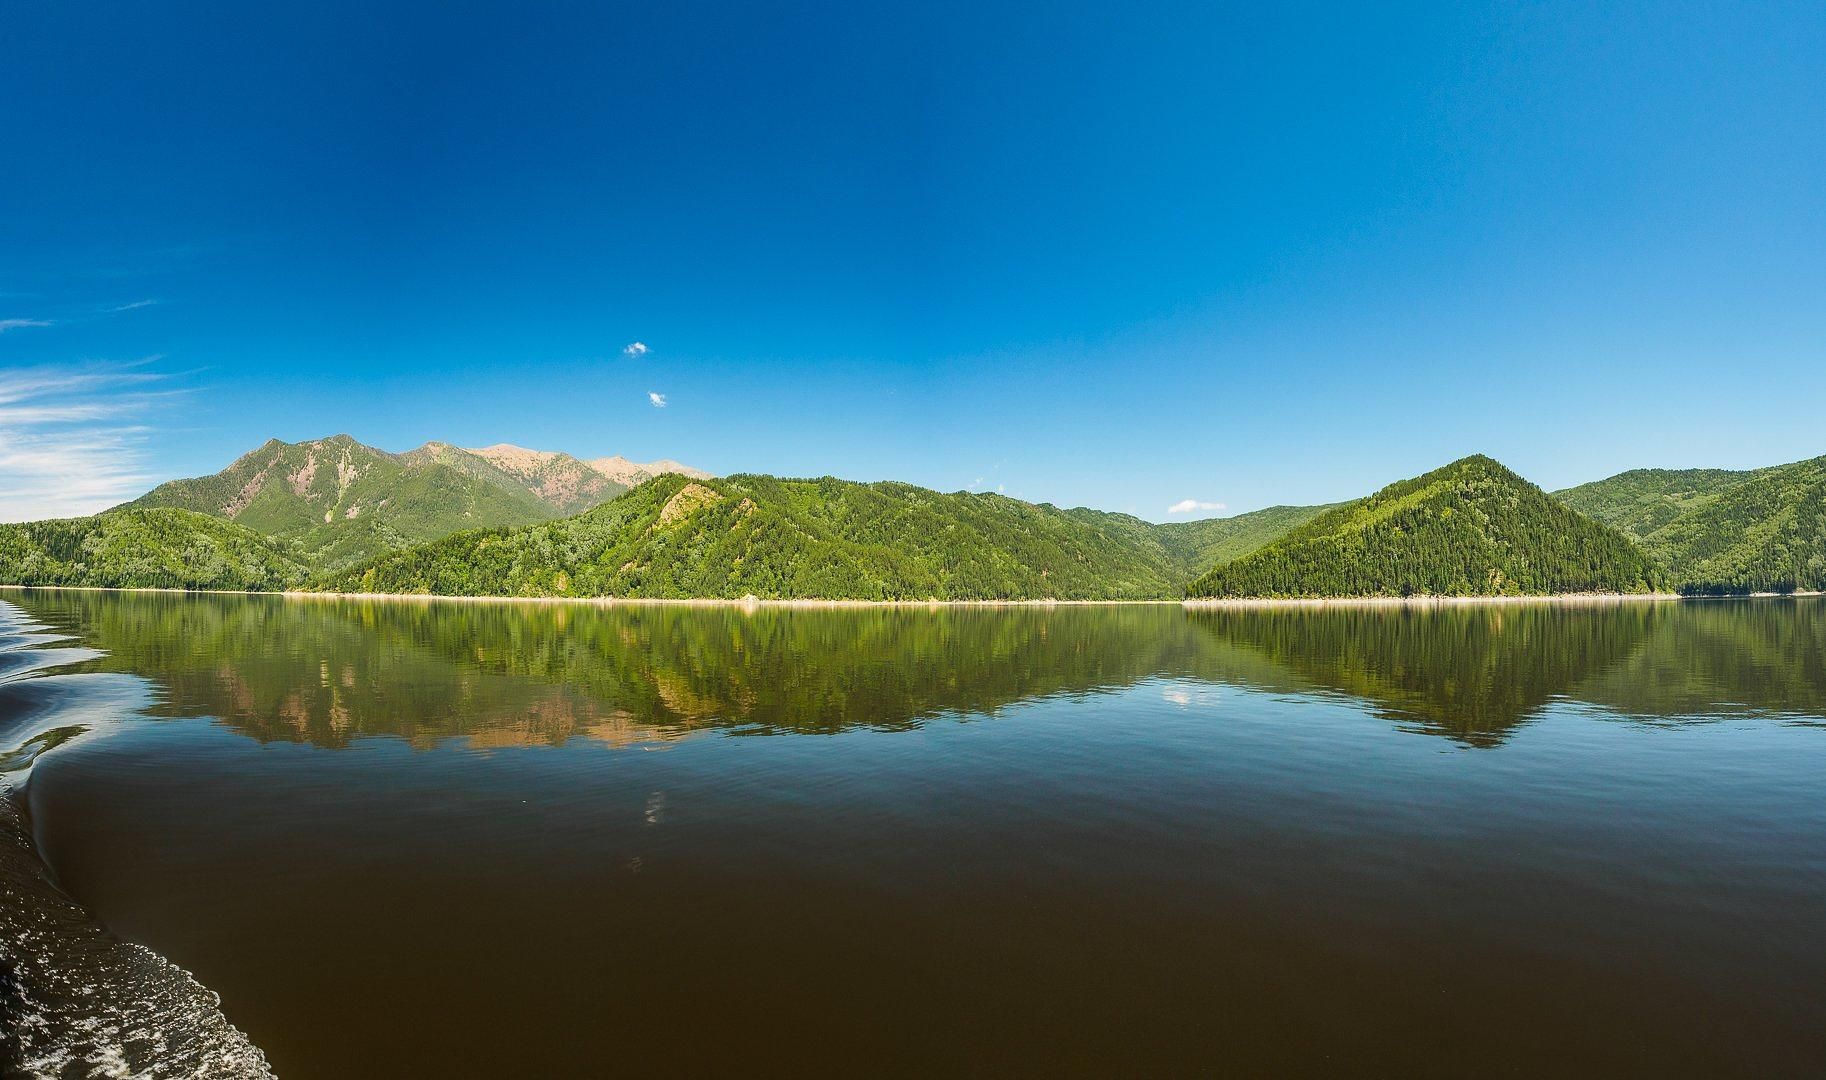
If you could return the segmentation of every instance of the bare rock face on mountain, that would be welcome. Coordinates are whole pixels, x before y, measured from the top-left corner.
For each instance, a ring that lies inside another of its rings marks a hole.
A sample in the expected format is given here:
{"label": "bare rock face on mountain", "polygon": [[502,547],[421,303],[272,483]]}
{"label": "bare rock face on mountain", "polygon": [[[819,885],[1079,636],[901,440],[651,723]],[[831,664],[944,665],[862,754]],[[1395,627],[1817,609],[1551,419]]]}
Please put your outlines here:
{"label": "bare rock face on mountain", "polygon": [[532,450],[507,444],[499,444],[489,447],[463,451],[487,462],[519,480],[541,500],[566,513],[579,513],[618,495],[633,485],[608,476],[580,460],[564,452]]}
{"label": "bare rock face on mountain", "polygon": [[142,508],[172,507],[233,521],[260,534],[281,539],[316,566],[336,567],[471,528],[524,525],[584,512],[665,471],[701,472],[668,462],[610,473],[563,452],[533,450],[504,444],[471,450],[436,441],[399,455],[364,445],[346,434],[294,443],[271,440],[214,475],[168,482],[130,504]]}
{"label": "bare rock face on mountain", "polygon": [[587,464],[604,475],[630,487],[635,486],[661,475],[675,474],[698,480],[710,479],[714,475],[669,459],[662,459],[646,463],[636,463],[620,455],[590,460]]}

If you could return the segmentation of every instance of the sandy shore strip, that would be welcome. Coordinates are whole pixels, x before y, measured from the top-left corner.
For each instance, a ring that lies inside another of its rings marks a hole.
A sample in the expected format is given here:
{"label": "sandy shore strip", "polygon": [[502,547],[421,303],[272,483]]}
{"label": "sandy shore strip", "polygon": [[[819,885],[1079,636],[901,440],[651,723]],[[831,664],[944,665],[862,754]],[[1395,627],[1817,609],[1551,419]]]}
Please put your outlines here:
{"label": "sandy shore strip", "polygon": [[911,608],[973,607],[978,608],[1156,606],[1177,606],[1184,602],[1179,599],[1008,599],[958,600],[925,599],[885,600],[766,599],[754,597],[734,598],[677,598],[449,595],[417,593],[365,593],[295,590],[263,591],[153,587],[119,587],[0,584],[0,591],[45,591],[196,595],[265,596],[289,599],[382,602],[612,606],[652,606],[825,609],[890,607]]}
{"label": "sandy shore strip", "polygon": [[1819,591],[1714,595],[1594,593],[1478,596],[1133,599],[831,600],[819,599],[694,598],[469,596],[413,593],[365,593],[292,590],[263,592],[239,590],[0,584],[0,591],[45,591],[247,596],[267,596],[289,599],[405,603],[424,603],[710,607],[826,609],[871,608],[981,608],[1179,606],[1187,609],[1365,607],[1399,608],[1510,604],[1609,605],[1628,603],[1744,599],[1818,598],[1826,595]]}
{"label": "sandy shore strip", "polygon": [[1261,598],[1189,598],[1181,602],[1188,609],[1226,608],[1423,607],[1518,604],[1611,605],[1644,602],[1685,602],[1742,599],[1816,598],[1826,594],[1818,591],[1797,591],[1790,593],[1759,592],[1743,594],[1693,595],[1674,593],[1580,593],[1529,595],[1481,595],[1459,596]]}
{"label": "sandy shore strip", "polygon": [[296,599],[328,599],[349,601],[550,604],[600,606],[654,606],[831,609],[858,608],[986,608],[1160,606],[1180,605],[1184,601],[1175,599],[1132,600],[1114,599],[1009,599],[957,600],[923,599],[890,600],[766,599],[751,596],[740,598],[548,597],[451,596],[428,594],[357,593],[297,591],[277,594]]}
{"label": "sandy shore strip", "polygon": [[1640,602],[1660,602],[1702,599],[1675,593],[1568,593],[1570,594],[1441,596],[1421,595],[1398,597],[1381,596],[1276,598],[1189,598],[1181,602],[1187,609],[1248,607],[1307,608],[1328,607],[1388,607],[1395,608],[1506,604],[1607,605]]}

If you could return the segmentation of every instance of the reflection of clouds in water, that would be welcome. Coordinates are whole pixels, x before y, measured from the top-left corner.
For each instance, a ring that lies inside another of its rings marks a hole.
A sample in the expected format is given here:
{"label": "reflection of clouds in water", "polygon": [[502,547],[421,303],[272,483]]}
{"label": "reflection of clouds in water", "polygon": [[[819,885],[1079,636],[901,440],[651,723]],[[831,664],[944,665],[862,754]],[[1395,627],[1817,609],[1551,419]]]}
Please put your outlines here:
{"label": "reflection of clouds in water", "polygon": [[647,825],[656,825],[662,822],[666,806],[666,797],[664,792],[653,792],[648,796],[644,813],[644,819]]}
{"label": "reflection of clouds in water", "polygon": [[1161,690],[1162,699],[1170,704],[1184,708],[1213,705],[1218,699],[1220,688],[1201,684],[1179,683],[1170,683],[1163,686]]}

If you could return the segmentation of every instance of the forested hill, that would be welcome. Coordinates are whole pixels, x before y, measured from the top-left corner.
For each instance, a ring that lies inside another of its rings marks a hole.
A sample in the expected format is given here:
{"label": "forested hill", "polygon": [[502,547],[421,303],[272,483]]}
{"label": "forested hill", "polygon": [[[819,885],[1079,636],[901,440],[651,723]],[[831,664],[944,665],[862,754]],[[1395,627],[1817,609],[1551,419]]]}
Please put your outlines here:
{"label": "forested hill", "polygon": [[1636,469],[1601,480],[1554,492],[1554,496],[1580,513],[1643,540],[1677,519],[1712,504],[1722,492],[1742,481],[1776,471],[1771,469],[1744,471],[1717,469]]}
{"label": "forested hill", "polygon": [[527,527],[473,531],[386,556],[323,579],[324,586],[342,591],[510,596],[612,596],[660,598],[929,599],[1134,599],[1179,597],[1191,572],[1177,543],[1163,543],[1158,527],[1124,515],[1034,505],[992,494],[940,493],[901,483],[864,484],[828,478],[801,480],[745,475],[701,480],[666,475],[581,516]]}
{"label": "forested hill", "polygon": [[1635,470],[1555,493],[1568,506],[1627,531],[1666,568],[1680,591],[1701,594],[1826,590],[1826,456],[1779,466],[1740,471],[1712,469],[1672,470],[1648,469]]}
{"label": "forested hill", "polygon": [[[558,518],[559,506],[595,505],[620,487],[594,466],[560,454],[501,446],[470,452],[439,444],[394,456],[341,437],[304,444],[270,443],[217,476],[165,485],[131,506],[89,518],[0,527],[0,583],[267,590],[301,585],[352,591],[486,595],[853,599],[1164,599],[1190,595],[1288,597],[1638,592],[1667,587],[1697,594],[1826,590],[1826,457],[1757,470],[1638,470],[1549,496],[1487,457],[1472,457],[1350,503],[1326,507],[1275,507],[1233,517],[1159,525],[1129,515],[1031,504],[991,494],[941,493],[900,483],[661,475],[576,517]],[[214,508],[208,516],[161,502]]]}
{"label": "forested hill", "polygon": [[121,508],[91,517],[0,525],[0,583],[85,587],[206,589],[261,591],[282,589],[302,583],[308,572],[286,547],[243,526],[184,510],[168,508]]}
{"label": "forested hill", "polygon": [[[10,527],[0,551],[0,583],[113,585],[265,590],[311,583],[358,590],[444,594],[875,599],[1168,599],[1183,596],[1184,583],[1215,562],[1257,548],[1324,508],[1277,507],[1229,518],[1159,525],[1123,514],[1031,504],[991,494],[940,493],[905,484],[742,476],[720,481],[663,461],[639,468],[643,486],[578,517],[553,520],[555,504],[602,499],[601,471],[579,474],[569,456],[502,446],[469,452],[438,443],[398,456],[340,437],[295,444],[272,441],[216,475],[166,484],[125,507],[91,518]],[[479,522],[492,528],[452,531]]]}
{"label": "forested hill", "polygon": [[1642,539],[1647,550],[1666,564],[1683,592],[1703,594],[1826,590],[1826,456],[1744,474],[1699,507],[1677,517]]}
{"label": "forested hill", "polygon": [[1626,536],[1572,510],[1490,458],[1478,454],[1419,477],[1394,484],[1366,498],[1328,510],[1258,551],[1213,569],[1192,583],[1190,594],[1207,597],[1444,596],[1649,592],[1663,584],[1666,574]]}

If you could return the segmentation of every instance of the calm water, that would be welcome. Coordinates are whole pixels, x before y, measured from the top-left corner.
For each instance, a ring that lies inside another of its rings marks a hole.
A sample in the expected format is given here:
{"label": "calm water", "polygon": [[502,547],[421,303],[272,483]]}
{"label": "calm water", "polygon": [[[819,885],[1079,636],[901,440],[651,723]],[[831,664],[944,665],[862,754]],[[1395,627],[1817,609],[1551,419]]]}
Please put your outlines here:
{"label": "calm water", "polygon": [[[804,611],[395,604],[16,591],[0,598],[0,753],[54,883],[111,934],[54,893],[25,848],[6,873],[13,913],[50,911],[10,963],[40,980],[70,967],[108,995],[145,1003],[116,1053],[130,1063],[167,1054],[294,1077],[561,1076],[619,1073],[978,1074],[1819,1075],[1826,1066],[1826,607],[1810,599],[1550,608],[1188,612],[1179,608]],[[78,989],[26,989],[5,1000],[44,1019],[14,1054],[86,1054]]]}

